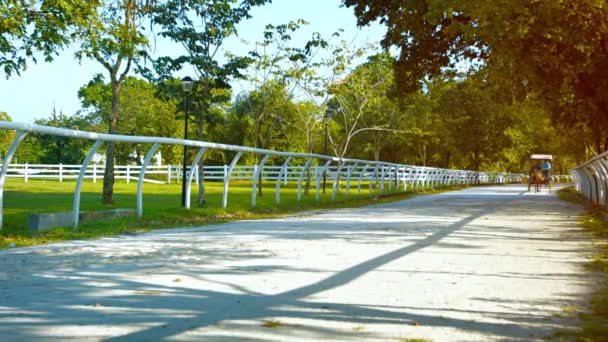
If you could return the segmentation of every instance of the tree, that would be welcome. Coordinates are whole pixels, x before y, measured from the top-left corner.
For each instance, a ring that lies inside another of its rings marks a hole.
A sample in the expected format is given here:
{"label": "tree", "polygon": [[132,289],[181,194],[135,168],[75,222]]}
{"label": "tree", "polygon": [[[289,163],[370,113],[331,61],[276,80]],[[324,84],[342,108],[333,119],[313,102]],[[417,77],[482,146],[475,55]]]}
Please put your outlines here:
{"label": "tree", "polygon": [[28,60],[37,61],[36,52],[40,52],[46,61],[50,61],[62,48],[70,43],[75,28],[87,25],[89,17],[94,14],[96,5],[94,1],[71,0],[5,0],[0,3],[0,66],[3,70],[7,78],[26,69]]}
{"label": "tree", "polygon": [[[93,143],[89,140],[83,139],[71,139],[67,137],[61,137],[50,135],[41,134],[37,136],[38,142],[41,146],[42,153],[40,157],[40,162],[46,164],[81,164],[85,157],[87,151]],[[68,116],[62,113],[58,113],[54,107],[50,117],[46,119],[39,119],[35,120],[36,124],[48,126],[91,131],[92,125],[87,118],[77,114],[76,115]]]}
{"label": "tree", "polygon": [[492,81],[513,79],[505,84],[510,88],[514,85],[526,91],[532,90],[552,112],[554,120],[564,127],[574,127],[583,122],[593,136],[593,144],[596,152],[608,148],[608,99],[605,95],[608,89],[608,8],[593,0],[485,1],[466,0],[457,2],[446,0],[393,2],[381,0],[343,0],[346,6],[353,7],[360,25],[365,25],[377,19],[388,27],[383,42],[385,48],[396,46],[401,50],[395,69],[397,79],[401,93],[407,93],[419,88],[421,79],[440,75],[460,62],[467,62],[475,68],[483,67],[498,77],[491,77]]}
{"label": "tree", "polygon": [[487,92],[475,78],[470,78],[457,84],[452,88],[443,93],[439,101],[439,110],[445,123],[450,127],[447,136],[449,142],[446,147],[448,152],[445,159],[449,165],[471,170],[481,170],[482,164],[495,161],[498,152],[506,143],[505,131],[511,124],[511,119],[504,113],[503,108],[494,101]]}
{"label": "tree", "polygon": [[[111,102],[108,120],[108,134],[120,133],[117,129],[119,117],[120,98],[123,84],[135,63],[147,47],[148,43],[142,21],[153,11],[152,0],[121,0],[112,2],[101,2],[95,10],[94,14],[87,19],[87,24],[78,28],[76,36],[80,44],[80,48],[76,55],[79,58],[90,58],[100,63],[108,71],[111,87]],[[115,142],[106,142],[106,162],[104,171],[103,192],[103,202],[107,204],[112,203],[113,197],[115,151]]]}
{"label": "tree", "polygon": [[[226,91],[215,90],[230,90],[229,78],[243,78],[242,70],[251,62],[249,58],[229,55],[225,64],[220,63],[218,53],[225,39],[236,34],[238,23],[251,17],[250,12],[252,7],[266,4],[269,0],[200,0],[171,0],[158,5],[153,22],[161,28],[160,35],[180,44],[185,49],[185,53],[176,57],[167,56],[158,58],[154,61],[156,76],[148,73],[148,77],[164,80],[172,78],[173,73],[187,66],[191,66],[196,73],[197,79],[191,98],[195,107],[197,130],[197,138],[203,141],[205,120],[214,103],[221,103],[230,99]],[[199,176],[199,184],[198,203],[200,207],[204,204],[204,178]],[[198,165],[201,170],[205,164],[202,159]]]}
{"label": "tree", "polygon": [[[400,129],[404,114],[395,100],[394,92],[395,90],[395,84],[392,71],[392,65],[394,61],[389,52],[386,52],[368,57],[368,62],[359,67],[368,69],[373,78],[369,81],[379,84],[370,92],[373,94],[367,107],[365,115],[362,115],[361,126],[369,128],[363,132],[362,139],[367,143],[361,144],[372,151],[373,159],[378,161],[383,150],[390,142],[396,133],[402,134],[406,132],[405,129]],[[388,158],[383,160],[390,161]]]}
{"label": "tree", "polygon": [[[277,106],[282,107],[291,100],[294,88],[288,90],[286,81],[290,75],[285,70],[289,61],[305,60],[306,56],[304,49],[296,48],[289,46],[292,35],[303,25],[308,24],[302,19],[277,26],[267,24],[262,42],[256,42],[256,48],[249,52],[251,59],[249,70],[250,74],[246,81],[253,86],[253,90],[246,96],[240,98],[246,110],[250,113],[253,126],[252,141],[255,148],[268,148],[274,127],[276,123],[286,122],[285,118],[281,116],[281,110],[277,110]],[[259,190],[261,195],[262,187],[260,182]]]}
{"label": "tree", "polygon": [[[306,140],[306,149],[307,153],[313,153],[316,146],[323,135],[319,134],[327,116],[330,100],[332,98],[331,89],[336,80],[344,77],[356,59],[363,54],[364,48],[348,49],[349,43],[342,41],[336,44],[330,44],[332,39],[340,37],[342,30],[332,34],[327,40],[318,33],[314,33],[303,49],[293,49],[290,59],[290,65],[284,72],[285,81],[292,87],[290,91],[301,105],[297,107],[297,122],[294,126],[302,132]],[[310,185],[310,173],[307,178],[305,193],[308,193]],[[319,55],[329,52],[329,57]]]}
{"label": "tree", "polygon": [[401,123],[401,127],[408,130],[408,134],[398,141],[415,151],[412,160],[414,164],[426,166],[429,162],[436,165],[442,165],[442,161],[440,156],[442,137],[445,137],[447,130],[439,110],[439,100],[445,91],[454,84],[443,78],[436,78],[432,81],[428,80],[424,80],[424,90],[419,90],[411,94],[402,100],[402,107],[404,107],[404,118]]}
{"label": "tree", "polygon": [[[45,134],[30,133],[16,151],[15,159],[21,163],[68,164],[81,164],[84,158],[86,153],[92,145],[92,141],[85,139],[76,139]],[[40,125],[88,131],[95,131],[94,124],[85,116],[77,114],[70,116],[60,113],[53,109],[49,117],[45,118],[36,119],[35,123]]]}
{"label": "tree", "polygon": [[[144,80],[133,77],[127,77],[122,85],[121,104],[118,114],[119,119],[116,125],[116,130],[124,134],[133,135],[172,137],[177,137],[183,124],[181,120],[176,120],[177,104],[174,100],[157,98],[159,91],[158,87]],[[89,110],[88,120],[99,127],[108,125],[112,103],[112,83],[106,83],[101,74],[97,74],[87,85],[81,87],[78,94],[84,108]],[[139,157],[145,153],[141,145],[121,144],[116,147],[116,160],[120,163],[129,162],[134,150]],[[170,163],[179,163],[179,152],[177,146],[161,145],[160,150],[165,162]],[[136,163],[140,162],[140,158],[135,158]]]}
{"label": "tree", "polygon": [[[390,98],[393,85],[393,75],[391,71],[392,58],[387,53],[369,57],[367,62],[356,67],[346,78],[333,84],[330,92],[333,96],[329,106],[329,116],[332,120],[334,129],[329,132],[329,138],[335,155],[343,159],[350,150],[353,138],[361,134],[367,134],[367,138],[373,146],[374,158],[378,160],[387,133],[398,132],[399,111],[396,105]],[[339,60],[344,56],[337,55]],[[360,54],[364,50],[359,50]]]}
{"label": "tree", "polygon": [[234,105],[234,116],[242,121],[242,126],[246,127],[243,131],[244,135],[241,139],[244,143],[251,142],[257,148],[291,151],[300,151],[305,147],[300,143],[302,139],[298,136],[299,132],[294,124],[296,120],[296,106],[292,101],[285,84],[279,80],[269,80],[257,89],[249,92],[238,97]]}

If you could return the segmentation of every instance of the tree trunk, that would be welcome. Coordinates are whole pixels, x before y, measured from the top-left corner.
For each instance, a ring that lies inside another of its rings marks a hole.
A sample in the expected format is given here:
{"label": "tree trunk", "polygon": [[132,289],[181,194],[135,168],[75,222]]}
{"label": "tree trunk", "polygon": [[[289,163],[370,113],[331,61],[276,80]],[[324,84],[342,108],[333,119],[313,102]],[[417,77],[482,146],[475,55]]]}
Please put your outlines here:
{"label": "tree trunk", "polygon": [[[200,158],[198,165],[198,197],[197,202],[199,207],[204,206],[205,202],[205,195],[204,172],[204,158]],[[197,121],[197,139],[202,142],[204,138],[204,114],[206,113],[201,113]]]}
{"label": "tree trunk", "polygon": [[[254,125],[254,140],[255,148],[260,148],[261,142],[261,140],[259,136],[259,122],[257,119]],[[258,196],[261,197],[263,196],[263,189],[262,191],[263,183],[263,167],[259,170],[258,187],[257,185],[258,191]]]}
{"label": "tree trunk", "polygon": [[[311,173],[310,171],[311,167],[310,164],[306,171],[306,181],[304,189],[304,193],[305,195],[309,195],[310,188],[311,184]],[[308,153],[312,154],[314,152],[313,150],[314,148],[312,143],[309,143],[308,146]]]}
{"label": "tree trunk", "polygon": [[[114,170],[115,148],[115,143],[110,141],[111,142],[106,142],[106,160],[104,172],[103,191],[102,200],[104,204],[113,204],[113,188],[115,177]],[[108,134],[116,134],[116,129],[118,116],[119,102],[121,87],[121,85],[114,76],[111,80],[112,92],[112,97],[111,110],[108,130]]]}
{"label": "tree trunk", "polygon": [[422,159],[422,166],[426,166],[427,152],[427,148],[426,144],[423,144],[422,149],[421,155]]}

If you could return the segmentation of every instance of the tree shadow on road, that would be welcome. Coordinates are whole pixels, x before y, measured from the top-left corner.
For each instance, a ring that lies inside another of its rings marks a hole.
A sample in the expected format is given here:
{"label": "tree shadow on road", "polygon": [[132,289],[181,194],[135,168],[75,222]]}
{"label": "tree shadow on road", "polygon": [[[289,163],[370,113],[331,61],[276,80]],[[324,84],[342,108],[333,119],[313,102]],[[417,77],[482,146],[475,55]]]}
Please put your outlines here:
{"label": "tree shadow on road", "polygon": [[[267,227],[243,224],[233,230],[233,223],[201,240],[189,238],[197,230],[160,232],[136,237],[107,239],[116,242],[104,248],[81,248],[75,251],[65,247],[51,247],[33,264],[20,263],[32,249],[0,256],[0,261],[7,265],[0,287],[0,296],[5,304],[0,304],[0,336],[17,340],[32,340],[67,336],[82,327],[81,337],[90,337],[84,327],[93,326],[107,327],[96,332],[110,341],[134,341],[165,340],[179,335],[187,340],[218,339],[261,341],[270,330],[250,323],[276,317],[293,318],[302,323],[272,329],[272,334],[285,337],[300,336],[317,339],[384,338],[368,331],[354,332],[343,328],[343,324],[421,324],[432,327],[447,327],[496,336],[508,339],[527,338],[540,331],[534,326],[546,319],[535,314],[523,313],[504,314],[486,311],[471,311],[501,319],[494,322],[480,322],[434,313],[430,309],[402,306],[395,307],[322,301],[315,297],[325,292],[342,287],[392,262],[430,246],[457,249],[474,249],[475,245],[443,243],[442,239],[454,234],[477,219],[498,209],[495,205],[488,209],[472,206],[449,218],[432,219],[445,212],[440,208],[411,209],[410,215],[425,215],[418,223],[426,228],[409,235],[396,218],[386,235],[403,237],[404,246],[337,271],[324,269],[323,265],[304,267],[288,266],[270,262],[247,266],[234,263],[254,259],[258,262],[271,259],[274,253],[259,246],[238,243],[226,238],[235,235],[268,239],[378,241],[385,235],[379,236],[371,216],[364,222],[348,219],[348,211],[342,211],[343,220],[318,228],[318,222],[307,223],[297,219],[282,219],[290,224],[287,229],[270,220]],[[273,292],[271,286],[263,291],[248,289],[245,283],[217,280],[218,276],[259,276],[268,274],[297,273],[330,274],[311,283],[288,290]],[[374,215],[380,221],[390,220],[391,208]],[[148,277],[160,276],[164,281],[149,282]],[[309,323],[315,321],[330,322],[322,327]],[[116,248],[129,250],[117,256],[113,253]],[[233,336],[229,337],[219,332],[227,329]],[[29,274],[21,273],[22,268],[28,269]],[[540,332],[550,332],[546,325]],[[562,275],[545,275],[544,279]],[[139,239],[138,243],[131,244],[132,239]]]}

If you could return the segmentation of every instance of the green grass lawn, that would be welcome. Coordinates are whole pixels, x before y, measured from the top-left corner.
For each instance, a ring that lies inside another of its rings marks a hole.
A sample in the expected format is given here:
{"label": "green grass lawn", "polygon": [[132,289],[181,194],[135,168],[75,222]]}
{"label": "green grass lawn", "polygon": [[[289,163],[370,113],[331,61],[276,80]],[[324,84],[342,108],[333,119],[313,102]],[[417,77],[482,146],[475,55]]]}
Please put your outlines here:
{"label": "green grass lawn", "polygon": [[[302,201],[297,203],[297,185],[293,183],[281,187],[281,201],[278,207],[275,201],[275,192],[276,182],[265,182],[263,189],[263,196],[257,198],[257,205],[255,209],[251,209],[251,182],[243,181],[231,181],[229,185],[228,205],[226,209],[222,208],[222,198],[223,184],[219,182],[206,182],[206,204],[199,208],[196,203],[198,189],[193,183],[191,200],[192,207],[189,211],[181,207],[181,184],[177,183],[168,185],[144,184],[143,197],[143,219],[139,220],[136,216],[101,221],[81,223],[76,231],[68,227],[60,228],[44,233],[33,233],[26,230],[28,213],[68,212],[72,210],[75,181],[66,181],[61,183],[56,180],[31,180],[27,183],[19,179],[8,179],[5,185],[4,202],[4,226],[0,236],[0,249],[12,244],[19,246],[39,244],[46,242],[107,236],[128,232],[170,227],[198,225],[244,218],[266,218],[295,212],[308,209],[362,206],[366,204],[405,198],[412,195],[411,191],[407,193],[389,192],[386,185],[382,197],[376,199],[378,189],[374,190],[373,198],[369,196],[369,183],[362,184],[361,194],[357,194],[357,183],[353,181],[350,197],[346,198],[344,190],[336,195],[335,201],[331,201],[331,182],[327,183],[326,195],[321,194],[321,200],[316,202],[314,181],[311,185],[310,194],[302,196]],[[118,208],[136,208],[136,196],[137,182],[118,181],[114,188],[114,205],[101,205],[102,182],[83,182],[81,197],[81,211],[97,211]]]}

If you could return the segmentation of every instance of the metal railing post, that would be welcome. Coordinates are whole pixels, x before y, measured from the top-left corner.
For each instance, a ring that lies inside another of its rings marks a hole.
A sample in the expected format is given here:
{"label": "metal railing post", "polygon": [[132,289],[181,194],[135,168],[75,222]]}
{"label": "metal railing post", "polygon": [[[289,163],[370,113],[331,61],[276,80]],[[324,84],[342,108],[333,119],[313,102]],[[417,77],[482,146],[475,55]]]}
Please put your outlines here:
{"label": "metal railing post", "polygon": [[358,166],[358,162],[355,162],[352,166],[348,166],[347,175],[347,179],[345,193],[346,198],[350,197],[349,196],[351,181],[352,173],[356,168]]}
{"label": "metal railing post", "polygon": [[293,156],[289,156],[285,161],[282,166],[277,177],[276,186],[276,191],[275,196],[276,204],[279,205],[280,203],[280,189],[282,177],[288,178],[287,177],[287,168]]}
{"label": "metal railing post", "polygon": [[[320,171],[316,175],[316,202],[320,201],[320,188],[321,178],[323,178],[327,169],[327,167],[331,164],[332,160],[328,160],[320,169]],[[317,166],[317,171],[319,170]]]}
{"label": "metal railing post", "polygon": [[143,182],[145,175],[146,169],[150,161],[156,152],[160,144],[155,143],[150,149],[145,157],[140,169],[137,187],[137,214],[138,218],[143,218]]}
{"label": "metal railing post", "polygon": [[369,186],[369,197],[372,197],[373,195],[373,184],[376,178],[379,166],[379,164],[376,164],[376,165],[373,172],[370,177]]}
{"label": "metal railing post", "polygon": [[243,151],[239,151],[233,159],[225,175],[224,182],[223,190],[222,203],[222,207],[225,208],[227,207],[228,191],[228,186],[230,175],[236,164],[244,152]]}
{"label": "metal railing post", "polygon": [[[200,160],[204,154],[207,148],[200,148],[192,163],[189,171],[187,176],[187,180],[185,192],[185,208],[188,209],[190,208],[191,196],[191,191],[193,176],[194,172],[197,172],[197,175],[201,175],[198,172],[198,164]],[[198,179],[197,182],[198,185]]]}
{"label": "metal railing post", "polygon": [[266,154],[254,170],[253,178],[252,191],[251,198],[252,204],[252,208],[256,207],[257,185],[258,182],[263,170],[264,164],[266,163],[270,156],[269,154]]}
{"label": "metal railing post", "polygon": [[301,194],[302,184],[305,173],[309,170],[311,162],[312,162],[313,158],[312,157],[308,158],[308,159],[303,167],[299,177],[298,183],[297,194],[297,201],[300,202],[301,200]]}
{"label": "metal railing post", "polygon": [[91,148],[85,158],[82,165],[78,176],[74,193],[73,207],[72,218],[72,223],[73,229],[76,229],[78,225],[80,209],[80,201],[82,184],[84,177],[86,173],[87,167],[91,160],[93,156],[97,150],[104,141],[97,140]]}
{"label": "metal railing post", "polygon": [[339,186],[340,178],[340,176],[341,170],[344,164],[345,163],[341,160],[338,165],[336,172],[336,176],[334,181],[332,185],[332,189],[331,200],[334,201],[335,199],[336,189],[339,191],[340,184]]}

